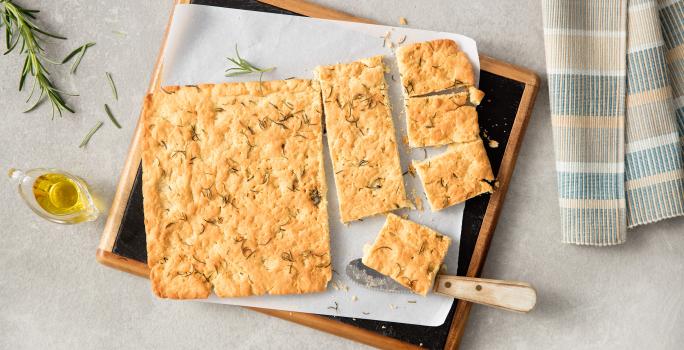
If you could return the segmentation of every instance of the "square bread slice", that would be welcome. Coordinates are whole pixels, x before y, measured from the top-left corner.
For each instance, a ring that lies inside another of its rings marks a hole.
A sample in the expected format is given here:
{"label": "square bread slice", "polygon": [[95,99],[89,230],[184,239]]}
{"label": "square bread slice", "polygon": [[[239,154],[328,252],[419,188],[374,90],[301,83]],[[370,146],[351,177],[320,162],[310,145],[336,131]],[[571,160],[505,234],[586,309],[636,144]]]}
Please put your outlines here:
{"label": "square bread slice", "polygon": [[448,39],[435,40],[410,44],[399,47],[396,51],[399,71],[404,92],[407,97],[419,96],[464,85],[475,85],[475,77],[472,65],[466,54],[460,50],[456,42]]}
{"label": "square bread slice", "polygon": [[472,142],[479,138],[478,114],[474,106],[467,105],[469,94],[464,91],[459,93],[410,98],[406,99],[406,110],[408,139],[410,147],[419,147],[436,146],[454,143]]}
{"label": "square bread slice", "polygon": [[362,261],[364,265],[390,277],[414,292],[424,296],[430,291],[435,277],[447,253],[451,239],[429,228],[393,214],[388,214],[386,222],[372,245],[366,247]]}
{"label": "square bread slice", "polygon": [[414,161],[413,164],[420,178],[432,211],[437,211],[455,204],[459,203],[483,193],[492,192],[493,188],[490,184],[494,179],[490,163],[482,141],[479,137],[475,142],[453,144],[448,147],[447,151],[437,156],[421,161]]}
{"label": "square bread slice", "polygon": [[317,67],[315,73],[321,84],[325,114],[327,136],[339,202],[341,221],[344,223],[393,210],[412,206],[406,195],[400,163],[395,133],[384,73],[385,69],[381,56],[373,57],[349,63]]}
{"label": "square bread slice", "polygon": [[331,277],[328,218],[323,160],[321,95],[318,82],[309,80],[288,80],[284,81],[233,83],[165,88],[146,99],[143,115],[143,191],[148,260],[153,291],[159,297],[179,299],[205,298],[213,291],[220,297],[236,297],[267,294],[294,294],[324,291]]}

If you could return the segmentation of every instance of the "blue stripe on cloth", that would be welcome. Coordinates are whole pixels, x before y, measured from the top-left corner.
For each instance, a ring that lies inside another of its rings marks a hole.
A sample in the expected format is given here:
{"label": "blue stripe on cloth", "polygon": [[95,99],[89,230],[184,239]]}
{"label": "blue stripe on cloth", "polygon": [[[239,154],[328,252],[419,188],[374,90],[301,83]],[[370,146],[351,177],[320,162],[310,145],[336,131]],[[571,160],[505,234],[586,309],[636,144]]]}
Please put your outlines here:
{"label": "blue stripe on cloth", "polygon": [[567,243],[586,245],[597,245],[602,246],[620,244],[624,242],[626,238],[626,208],[617,208],[617,200],[615,208],[599,209],[593,208],[589,209],[561,208],[561,223],[564,228],[562,242]]}
{"label": "blue stripe on cloth", "polygon": [[[605,76],[574,74],[549,74],[548,76],[552,114],[559,115],[592,116],[609,116],[622,115],[624,112],[624,100],[614,97],[624,95],[625,76]],[[595,103],[600,100],[603,103]]]}
{"label": "blue stripe on cloth", "polygon": [[629,53],[627,57],[628,68],[633,65],[642,69],[628,69],[627,82],[627,93],[637,93],[649,90],[655,90],[663,87],[669,85],[668,70],[665,61],[663,46],[657,46],[645,50]]}
{"label": "blue stripe on cloth", "polygon": [[676,97],[680,96],[684,96],[684,60],[676,60],[668,63],[669,75],[671,79],[671,83],[673,91],[673,95]]}
{"label": "blue stripe on cloth", "polygon": [[594,173],[558,172],[558,190],[560,198],[575,199],[596,199],[600,200],[613,199],[621,199],[625,197],[624,186],[624,178],[622,173]]}
{"label": "blue stripe on cloth", "polygon": [[625,168],[625,180],[628,181],[680,169],[684,167],[681,154],[682,153],[679,142],[626,154],[626,164],[632,164]]}
{"label": "blue stripe on cloth", "polygon": [[662,34],[666,44],[669,48],[673,48],[684,43],[684,34],[679,30],[683,25],[682,20],[684,17],[684,3],[678,1],[664,8],[660,9],[659,13],[662,29]]}

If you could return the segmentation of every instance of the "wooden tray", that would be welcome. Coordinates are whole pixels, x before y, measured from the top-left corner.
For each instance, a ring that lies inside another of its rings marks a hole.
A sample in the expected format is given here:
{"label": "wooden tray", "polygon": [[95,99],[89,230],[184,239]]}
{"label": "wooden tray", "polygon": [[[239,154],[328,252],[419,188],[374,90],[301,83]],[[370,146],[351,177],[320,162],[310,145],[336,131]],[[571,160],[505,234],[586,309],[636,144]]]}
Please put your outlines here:
{"label": "wooden tray", "polygon": [[[487,148],[488,154],[499,183],[499,188],[494,194],[480,196],[466,202],[461,239],[459,243],[459,262],[458,275],[479,277],[481,272],[514,168],[517,156],[538,89],[539,79],[533,72],[486,56],[480,55],[481,68],[480,89],[486,93],[485,101],[478,107],[480,125],[490,138],[499,142],[499,148]],[[455,349],[460,344],[472,303],[459,301],[454,304],[445,323],[437,327],[431,327],[255,308],[253,310],[291,321],[370,345],[388,349],[412,349],[420,346],[435,349]],[[97,252],[97,260],[105,265],[147,278],[148,274],[142,204],[140,140],[143,134],[140,121],[135,131],[126,161],[124,165]],[[371,23],[371,21],[351,16],[302,1],[292,0],[265,0],[261,2],[240,0],[174,0],[177,4],[192,3],[237,8],[249,10]],[[161,57],[166,41],[165,33],[148,90],[152,91],[158,86],[161,75]],[[166,28],[168,33],[172,13]]]}

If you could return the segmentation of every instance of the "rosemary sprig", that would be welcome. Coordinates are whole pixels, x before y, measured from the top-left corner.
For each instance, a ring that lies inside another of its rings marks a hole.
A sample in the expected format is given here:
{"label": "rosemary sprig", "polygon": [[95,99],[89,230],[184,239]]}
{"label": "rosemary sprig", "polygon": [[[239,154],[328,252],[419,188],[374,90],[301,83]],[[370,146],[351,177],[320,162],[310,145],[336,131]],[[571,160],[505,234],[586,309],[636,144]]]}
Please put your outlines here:
{"label": "rosemary sprig", "polygon": [[118,102],[118,92],[115,84],[112,77],[111,73],[107,72],[106,71],[106,75],[111,89],[114,97]]}
{"label": "rosemary sprig", "polygon": [[34,23],[38,10],[26,9],[8,0],[0,0],[0,24],[5,25],[6,50],[5,55],[17,49],[19,53],[25,55],[24,64],[21,73],[19,84],[19,91],[23,90],[28,75],[34,76],[33,86],[27,102],[33,98],[36,87],[41,91],[32,106],[24,112],[32,110],[43,101],[43,97],[47,97],[52,104],[53,118],[56,110],[61,117],[64,110],[74,113],[73,109],[68,106],[62,95],[66,93],[56,88],[48,77],[49,73],[45,67],[43,61],[55,63],[48,58],[44,49],[41,45],[45,37],[50,37],[62,40],[66,38],[43,30]]}
{"label": "rosemary sprig", "polygon": [[65,57],[61,63],[64,64],[71,60],[73,57],[78,56],[74,62],[71,67],[70,72],[71,74],[75,74],[78,67],[88,48],[93,46],[96,44],[93,42],[89,42],[77,48]]}
{"label": "rosemary sprig", "polygon": [[228,60],[233,63],[237,67],[231,67],[226,70],[225,77],[231,77],[248,74],[260,73],[259,78],[259,82],[261,82],[263,74],[267,72],[273,71],[276,67],[272,67],[263,69],[255,66],[241,57],[238,50],[237,43],[235,49],[236,58],[227,57]]}
{"label": "rosemary sprig", "polygon": [[121,126],[117,120],[114,116],[110,108],[106,103],[104,106],[104,108],[109,118],[112,122],[117,128],[121,129]]}
{"label": "rosemary sprig", "polygon": [[100,120],[86,135],[79,146],[79,148],[82,148],[86,146],[94,134],[101,128],[104,123]]}

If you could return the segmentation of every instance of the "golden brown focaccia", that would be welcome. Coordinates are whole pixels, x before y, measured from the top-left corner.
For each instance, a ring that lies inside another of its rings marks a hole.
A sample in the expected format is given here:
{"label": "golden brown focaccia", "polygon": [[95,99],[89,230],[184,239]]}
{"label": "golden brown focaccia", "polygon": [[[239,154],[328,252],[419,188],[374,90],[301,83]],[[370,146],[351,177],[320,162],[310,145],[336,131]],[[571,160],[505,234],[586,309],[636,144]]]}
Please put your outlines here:
{"label": "golden brown focaccia", "polygon": [[414,166],[420,178],[428,200],[433,211],[437,211],[481,194],[494,191],[489,182],[493,182],[494,178],[488,157],[482,141],[479,137],[475,142],[452,144],[443,154],[419,162],[413,161]]}
{"label": "golden brown focaccia", "polygon": [[407,97],[419,96],[464,85],[475,85],[475,77],[473,68],[467,56],[453,40],[445,39],[436,40],[409,44],[399,47],[396,51],[399,71],[404,92]]}
{"label": "golden brown focaccia", "polygon": [[386,222],[372,245],[365,248],[364,255],[362,259],[363,264],[381,273],[389,276],[414,292],[425,296],[431,288],[435,277],[447,253],[451,239],[429,228],[406,219],[401,218],[393,214],[388,214]]}
{"label": "golden brown focaccia", "polygon": [[324,291],[331,276],[326,186],[322,152],[322,109],[319,82],[307,80],[282,81],[233,83],[165,88],[146,99],[143,117],[143,189],[148,258],[153,291],[159,297],[180,299],[205,298],[213,291],[221,298],[268,294],[295,294]]}
{"label": "golden brown focaccia", "polygon": [[412,206],[406,195],[400,164],[395,133],[384,75],[384,66],[381,55],[349,63],[317,67],[315,73],[321,84],[326,120],[326,131],[332,161],[342,223],[348,222],[373,215]]}
{"label": "golden brown focaccia", "polygon": [[479,138],[478,114],[474,106],[467,105],[469,93],[465,92],[460,93],[410,98],[406,100],[407,133],[410,147],[423,147],[475,141]]}

